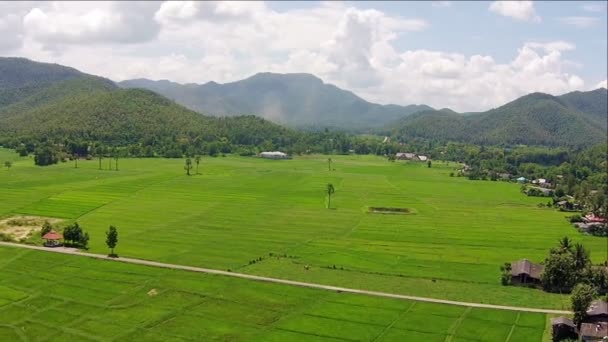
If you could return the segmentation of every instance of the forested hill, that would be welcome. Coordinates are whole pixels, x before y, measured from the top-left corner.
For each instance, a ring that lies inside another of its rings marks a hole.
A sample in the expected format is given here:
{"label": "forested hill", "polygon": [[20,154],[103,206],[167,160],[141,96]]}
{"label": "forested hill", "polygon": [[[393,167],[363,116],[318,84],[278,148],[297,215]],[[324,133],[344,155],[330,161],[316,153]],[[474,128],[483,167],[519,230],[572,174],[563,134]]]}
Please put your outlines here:
{"label": "forested hill", "polygon": [[128,80],[118,83],[123,88],[145,88],[166,96],[193,110],[218,116],[228,116],[248,114],[256,115],[278,123],[293,127],[306,128],[314,127],[318,128],[331,127],[346,129],[365,129],[371,127],[381,127],[387,123],[421,110],[431,110],[432,108],[425,105],[400,106],[396,105],[381,105],[368,102],[349,91],[343,90],[333,85],[324,83],[321,79],[309,74],[290,74],[260,73],[246,79],[235,82],[223,84],[212,82],[204,84],[180,84],[167,81],[153,81],[145,79]]}
{"label": "forested hill", "polygon": [[251,117],[218,118],[205,116],[185,108],[151,91],[140,89],[121,89],[107,92],[97,92],[90,95],[67,97],[62,101],[50,103],[15,115],[0,117],[0,135],[7,146],[15,146],[23,142],[47,140],[53,142],[76,141],[82,144],[103,144],[107,146],[117,146],[146,147],[151,150],[146,155],[163,155],[170,150],[179,151],[176,156],[180,156],[189,148],[195,150],[204,148],[206,144],[224,141],[229,144],[251,146],[256,146],[268,141],[273,146],[289,143],[298,133],[259,118]]}
{"label": "forested hill", "polygon": [[[98,90],[106,90],[118,88],[113,82],[107,79],[83,73],[75,69],[61,65],[36,62],[23,58],[12,58],[0,57],[0,111],[8,106],[20,103],[19,111],[27,108],[22,106],[35,106],[68,95],[72,96],[78,93],[88,93]],[[65,82],[65,86],[59,85]]]}
{"label": "forested hill", "polygon": [[481,113],[462,115],[447,111],[428,111],[418,113],[392,124],[390,129],[393,135],[399,139],[423,138],[442,141],[457,141],[473,143],[508,145],[522,144],[531,145],[582,147],[604,142],[607,140],[606,130],[608,110],[606,102],[607,90],[603,88],[588,92],[575,92],[556,97],[551,95],[540,93],[529,94],[498,108]]}

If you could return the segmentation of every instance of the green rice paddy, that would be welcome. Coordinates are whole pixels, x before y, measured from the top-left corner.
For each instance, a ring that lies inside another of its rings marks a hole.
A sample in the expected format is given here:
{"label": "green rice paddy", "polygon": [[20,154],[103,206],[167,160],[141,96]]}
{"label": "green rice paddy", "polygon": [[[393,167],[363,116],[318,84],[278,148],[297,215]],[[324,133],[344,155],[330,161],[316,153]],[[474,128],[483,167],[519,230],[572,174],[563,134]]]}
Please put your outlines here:
{"label": "green rice paddy", "polygon": [[286,286],[233,278],[127,264],[59,254],[5,247],[0,248],[0,341],[7,341],[224,341],[500,341],[535,342],[543,339],[547,318],[542,314],[489,310],[387,299]]}
{"label": "green rice paddy", "polygon": [[[96,160],[80,161],[78,170],[71,162],[48,167],[34,167],[31,158],[16,158],[12,152],[0,149],[0,161],[12,158],[15,162],[10,170],[0,169],[0,217],[22,214],[64,218],[66,223],[76,220],[91,234],[90,252],[107,253],[104,233],[109,225],[118,226],[120,235],[117,253],[124,256],[341,286],[447,299],[518,306],[550,308],[569,308],[568,297],[525,288],[501,286],[499,267],[502,263],[523,258],[541,262],[557,239],[566,235],[584,243],[591,251],[594,261],[604,261],[605,240],[579,235],[564,219],[565,213],[536,206],[547,199],[526,197],[520,193],[518,185],[504,182],[474,181],[448,175],[457,165],[434,162],[430,169],[423,163],[390,162],[376,156],[332,156],[334,171],[327,171],[327,156],[308,156],[287,160],[265,160],[249,157],[203,158],[198,175],[188,177],[183,170],[184,160],[166,159],[119,159],[119,171],[107,171],[109,160],[103,159],[101,171]],[[370,213],[368,207],[409,208],[407,215],[387,215]],[[333,209],[326,209],[325,186],[332,182],[336,190],[331,202]]]}

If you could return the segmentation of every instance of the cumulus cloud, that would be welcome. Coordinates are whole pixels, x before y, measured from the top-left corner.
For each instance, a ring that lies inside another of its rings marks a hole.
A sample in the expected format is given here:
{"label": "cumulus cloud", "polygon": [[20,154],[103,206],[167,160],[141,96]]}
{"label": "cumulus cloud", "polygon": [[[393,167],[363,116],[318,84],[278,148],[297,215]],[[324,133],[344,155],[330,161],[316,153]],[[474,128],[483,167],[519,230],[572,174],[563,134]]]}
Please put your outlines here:
{"label": "cumulus cloud", "polygon": [[521,21],[541,22],[541,18],[535,13],[534,5],[532,1],[495,1],[489,5],[489,10],[492,12]]}
{"label": "cumulus cloud", "polygon": [[23,18],[24,30],[27,36],[49,47],[68,44],[109,43],[135,43],[150,40],[156,36],[160,27],[151,17],[158,7],[158,3],[136,2],[54,2],[49,4],[42,4],[38,7],[32,8]]}
{"label": "cumulus cloud", "polygon": [[[259,72],[305,72],[315,74],[327,82],[352,91],[370,101],[401,104],[424,103],[437,107],[450,107],[459,111],[487,110],[530,92],[537,91],[559,94],[574,90],[588,89],[595,81],[586,85],[580,77],[571,73],[574,63],[565,58],[577,47],[566,41],[529,41],[521,44],[509,59],[485,54],[466,54],[428,49],[407,49],[407,38],[430,26],[421,18],[404,18],[373,9],[359,9],[344,3],[328,2],[311,7],[297,8],[279,12],[262,3],[234,2],[166,2],[162,3],[95,3],[65,4],[41,3],[31,4],[19,13],[12,11],[0,11],[0,21],[9,14],[15,15],[27,24],[22,31],[24,45],[13,48],[19,55],[42,61],[69,65],[87,72],[121,80],[135,78],[167,79],[181,83],[228,82],[238,80]],[[114,26],[133,25],[129,18],[143,22],[139,27],[116,30]],[[50,50],[48,45],[59,45],[61,49]],[[7,38],[0,34],[0,48]],[[129,9],[120,6],[143,6]],[[87,15],[94,19],[77,19]]]}
{"label": "cumulus cloud", "polygon": [[557,19],[561,22],[565,24],[573,26],[579,28],[588,28],[594,26],[599,22],[599,18],[586,16],[571,16],[567,17],[564,17]]}
{"label": "cumulus cloud", "polygon": [[599,82],[596,86],[595,88],[597,89],[598,88],[604,88],[608,89],[608,80],[604,80],[604,81]]}

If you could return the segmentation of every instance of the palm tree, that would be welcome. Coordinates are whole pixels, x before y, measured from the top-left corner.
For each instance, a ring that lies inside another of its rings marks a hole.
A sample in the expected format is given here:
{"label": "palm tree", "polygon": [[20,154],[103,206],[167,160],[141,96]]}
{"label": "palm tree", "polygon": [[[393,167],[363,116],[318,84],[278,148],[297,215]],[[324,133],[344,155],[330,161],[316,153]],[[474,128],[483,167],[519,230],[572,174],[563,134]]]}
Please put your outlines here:
{"label": "palm tree", "polygon": [[571,252],[572,250],[572,241],[566,236],[559,240],[559,246],[562,252]]}
{"label": "palm tree", "polygon": [[195,157],[196,167],[196,174],[199,174],[199,167],[200,159],[201,159],[200,155],[198,155]]}
{"label": "palm tree", "polygon": [[331,206],[331,197],[332,195],[335,191],[334,186],[330,183],[328,184],[327,185],[328,203],[328,208],[332,207]]}

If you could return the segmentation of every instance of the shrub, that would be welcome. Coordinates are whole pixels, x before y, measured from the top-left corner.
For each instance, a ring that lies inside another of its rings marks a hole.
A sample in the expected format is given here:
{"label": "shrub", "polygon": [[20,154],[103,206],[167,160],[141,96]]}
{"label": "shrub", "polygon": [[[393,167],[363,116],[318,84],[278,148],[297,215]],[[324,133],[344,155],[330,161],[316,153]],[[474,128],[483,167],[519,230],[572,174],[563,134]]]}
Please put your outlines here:
{"label": "shrub", "polygon": [[501,283],[504,287],[505,286],[511,285],[512,278],[511,273],[512,268],[510,263],[506,262],[505,264],[500,267],[501,273]]}

